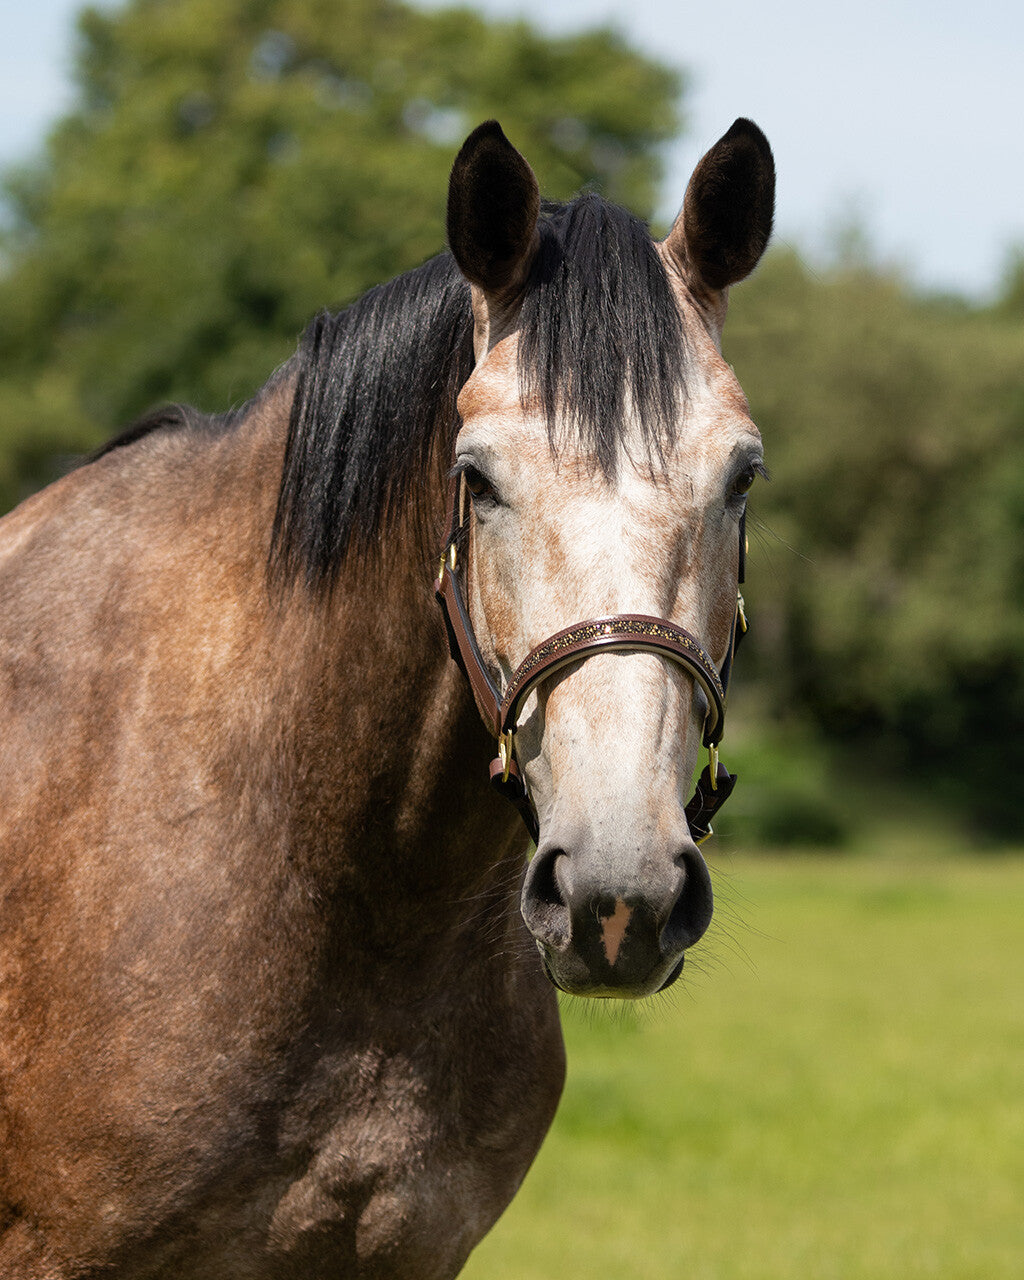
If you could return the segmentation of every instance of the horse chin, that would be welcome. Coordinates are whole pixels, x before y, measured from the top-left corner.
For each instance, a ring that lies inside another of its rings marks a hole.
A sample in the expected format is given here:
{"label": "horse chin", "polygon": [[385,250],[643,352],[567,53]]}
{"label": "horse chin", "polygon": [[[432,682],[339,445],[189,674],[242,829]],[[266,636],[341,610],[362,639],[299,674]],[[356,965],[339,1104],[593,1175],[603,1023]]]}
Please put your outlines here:
{"label": "horse chin", "polygon": [[685,953],[674,960],[658,966],[648,975],[639,979],[634,975],[618,975],[610,982],[608,971],[596,975],[569,947],[563,952],[552,952],[538,941],[537,946],[542,958],[545,973],[549,980],[559,991],[572,996],[602,999],[634,1000],[652,996],[666,990],[676,982],[684,969]]}
{"label": "horse chin", "polygon": [[664,991],[673,985],[682,974],[685,963],[685,952],[679,958],[677,962],[658,991]]}

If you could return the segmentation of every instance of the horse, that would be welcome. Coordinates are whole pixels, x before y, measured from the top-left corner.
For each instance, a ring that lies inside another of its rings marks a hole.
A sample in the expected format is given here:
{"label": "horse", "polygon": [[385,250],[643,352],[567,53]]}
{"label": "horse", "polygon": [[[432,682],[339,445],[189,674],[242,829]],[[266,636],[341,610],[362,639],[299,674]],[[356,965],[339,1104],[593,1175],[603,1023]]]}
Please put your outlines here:
{"label": "horse", "polygon": [[[718,346],[730,286],[753,270],[769,238],[775,197],[772,152],[756,125],[739,119],[698,163],[669,236],[655,244],[642,222],[591,192],[561,205],[541,204],[534,172],[493,120],[470,134],[451,169],[446,253],[309,325],[295,354],[243,408],[214,417],[177,405],[147,416],[0,522],[0,825],[0,1273],[9,1280],[174,1277],[178,1280],[444,1280],[455,1275],[516,1192],[554,1116],[566,1068],[555,993],[640,998],[668,987],[712,918],[711,881],[696,842],[711,809],[685,803],[703,740],[714,753],[723,717],[724,674],[735,642],[744,503],[764,458],[743,394]],[[732,778],[718,765],[702,774],[705,801]],[[484,774],[499,737],[494,789]]]}

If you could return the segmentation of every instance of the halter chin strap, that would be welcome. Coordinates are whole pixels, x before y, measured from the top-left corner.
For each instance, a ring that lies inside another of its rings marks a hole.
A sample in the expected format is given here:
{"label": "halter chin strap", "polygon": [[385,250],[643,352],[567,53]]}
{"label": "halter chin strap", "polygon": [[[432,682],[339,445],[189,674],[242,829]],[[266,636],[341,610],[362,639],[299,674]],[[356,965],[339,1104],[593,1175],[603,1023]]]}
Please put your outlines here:
{"label": "halter chin strap", "polygon": [[[708,705],[702,739],[709,752],[709,762],[702,772],[685,811],[693,839],[700,844],[712,834],[711,821],[734,787],[736,779],[718,760],[718,747],[724,731],[725,702],[734,651],[747,627],[742,597],[739,593],[726,658],[720,673],[695,636],[668,620],[647,615],[623,614],[585,620],[554,634],[530,651],[515,671],[502,695],[484,663],[468,613],[464,580],[468,557],[468,500],[463,479],[453,479],[448,533],[434,590],[445,622],[451,656],[465,673],[484,724],[498,741],[498,755],[490,764],[490,777],[497,790],[517,808],[534,843],[539,835],[537,816],[515,758],[515,734],[522,705],[539,684],[565,665],[603,651],[652,651],[682,666],[702,690]],[[744,579],[745,527],[741,517],[739,583]]]}

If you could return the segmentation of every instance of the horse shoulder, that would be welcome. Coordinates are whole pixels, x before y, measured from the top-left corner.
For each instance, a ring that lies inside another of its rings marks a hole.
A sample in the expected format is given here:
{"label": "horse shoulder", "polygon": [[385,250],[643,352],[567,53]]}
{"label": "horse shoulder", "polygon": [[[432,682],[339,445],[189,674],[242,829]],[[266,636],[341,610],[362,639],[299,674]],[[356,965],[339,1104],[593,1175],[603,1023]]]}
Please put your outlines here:
{"label": "horse shoulder", "polygon": [[[252,916],[252,848],[272,857],[272,800],[240,794],[247,762],[255,794],[264,778],[246,754],[261,708],[241,705],[236,663],[258,661],[263,623],[262,572],[274,483],[251,473],[260,451],[236,440],[202,441],[156,437],[107,456],[51,486],[0,523],[0,716],[0,781],[5,799],[0,821],[0,1108],[4,1132],[0,1203],[42,1213],[49,1221],[47,1241],[67,1259],[105,1258],[119,1239],[144,1234],[251,1140],[253,1103],[266,1091],[267,1040],[288,1038],[279,1023],[268,1025],[259,999],[238,1001],[253,975],[236,937],[272,952],[268,921]],[[269,984],[294,990],[304,942],[296,936],[292,950]],[[234,817],[245,806],[266,818],[240,839]]]}

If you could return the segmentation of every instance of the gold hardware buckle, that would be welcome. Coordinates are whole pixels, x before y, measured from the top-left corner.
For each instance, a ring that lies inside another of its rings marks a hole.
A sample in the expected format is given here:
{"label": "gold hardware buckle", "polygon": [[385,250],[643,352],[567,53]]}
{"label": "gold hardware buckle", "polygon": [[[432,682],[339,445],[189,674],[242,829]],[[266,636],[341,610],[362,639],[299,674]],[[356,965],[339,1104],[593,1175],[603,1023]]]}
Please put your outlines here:
{"label": "gold hardware buckle", "polygon": [[451,570],[454,572],[457,561],[457,556],[455,543],[453,541],[445,550],[440,559],[438,574],[438,589],[442,588],[444,583],[446,564],[450,565]]}
{"label": "gold hardware buckle", "polygon": [[745,612],[745,602],[741,592],[737,591],[737,614],[740,624],[741,630],[744,634],[748,629],[748,624]]}
{"label": "gold hardware buckle", "polygon": [[498,741],[498,753],[503,767],[502,782],[508,781],[513,755],[513,739],[514,731],[500,733]]}
{"label": "gold hardware buckle", "polygon": [[698,847],[702,845],[714,834],[713,828],[709,823],[706,833],[702,836],[694,840],[694,842]]}
{"label": "gold hardware buckle", "polygon": [[717,791],[718,787],[717,782],[718,754],[718,749],[716,744],[710,744],[708,748],[709,756],[709,773],[712,790]]}

